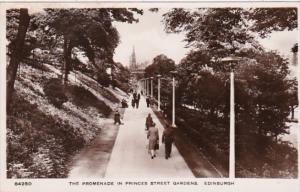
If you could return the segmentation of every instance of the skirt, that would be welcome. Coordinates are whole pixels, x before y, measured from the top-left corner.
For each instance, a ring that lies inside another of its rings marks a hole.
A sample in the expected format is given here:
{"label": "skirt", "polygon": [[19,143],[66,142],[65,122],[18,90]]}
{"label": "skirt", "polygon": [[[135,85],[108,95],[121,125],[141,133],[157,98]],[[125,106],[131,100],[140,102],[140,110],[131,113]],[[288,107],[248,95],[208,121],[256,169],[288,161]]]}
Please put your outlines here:
{"label": "skirt", "polygon": [[150,151],[151,150],[155,150],[155,146],[157,142],[156,138],[155,140],[150,140],[149,138],[149,147],[148,145]]}

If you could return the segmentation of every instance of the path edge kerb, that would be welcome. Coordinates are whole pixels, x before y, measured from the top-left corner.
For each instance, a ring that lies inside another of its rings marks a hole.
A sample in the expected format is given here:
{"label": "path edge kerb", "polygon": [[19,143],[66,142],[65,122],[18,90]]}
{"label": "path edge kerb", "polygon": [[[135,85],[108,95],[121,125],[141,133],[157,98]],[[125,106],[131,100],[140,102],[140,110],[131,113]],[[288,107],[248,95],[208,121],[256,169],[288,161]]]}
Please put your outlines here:
{"label": "path edge kerb", "polygon": [[[106,176],[108,165],[110,161],[113,150],[117,139],[120,131],[120,125],[114,125],[117,126],[117,132],[114,138],[113,144],[108,158],[107,160],[107,164],[106,164],[103,176],[104,179]],[[126,111],[127,108],[118,107],[118,109],[120,108],[125,110],[121,110],[121,117],[123,118],[121,118],[124,124],[124,115]],[[113,114],[114,113],[110,114],[113,115]]]}
{"label": "path edge kerb", "polygon": [[[183,158],[185,162],[193,174],[196,178],[205,178],[196,171],[193,167],[193,162],[190,161],[192,160],[188,160],[185,154],[182,152],[181,147],[178,146],[178,137],[175,130],[175,132],[175,139],[174,144],[176,147],[178,151]],[[163,127],[165,129],[167,125],[168,124],[172,125],[171,124],[168,120],[163,117],[161,112],[157,111],[154,107],[156,105],[151,105],[151,109]],[[211,178],[221,178],[226,177],[216,168],[217,167],[206,158],[205,157],[202,153],[197,150],[197,153],[201,153],[201,154],[214,170],[217,174],[217,176]]]}

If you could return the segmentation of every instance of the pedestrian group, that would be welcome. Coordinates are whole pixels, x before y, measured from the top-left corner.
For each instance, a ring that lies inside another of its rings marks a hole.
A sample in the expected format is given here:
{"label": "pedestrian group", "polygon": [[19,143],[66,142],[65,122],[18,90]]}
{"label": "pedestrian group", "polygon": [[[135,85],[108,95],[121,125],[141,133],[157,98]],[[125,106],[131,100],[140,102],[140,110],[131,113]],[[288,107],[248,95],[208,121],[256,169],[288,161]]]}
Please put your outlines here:
{"label": "pedestrian group", "polygon": [[135,92],[134,91],[133,96],[131,103],[133,108],[136,108],[134,107],[138,108],[139,106],[140,97],[141,97],[140,93]]}
{"label": "pedestrian group", "polygon": [[[146,124],[145,122],[146,127],[148,143],[148,151],[151,156],[151,159],[154,159],[156,156],[156,152],[159,148],[159,131],[157,127],[155,126],[156,124],[154,123],[150,113],[149,113],[146,119]],[[170,125],[166,125],[168,126],[164,129],[162,136],[162,143],[166,144],[165,145],[165,158],[167,159],[171,157],[172,145],[172,144],[174,140],[174,133],[173,129]]]}
{"label": "pedestrian group", "polygon": [[[147,144],[148,152],[153,160],[156,157],[157,153],[156,151],[159,149],[159,131],[154,122],[150,113],[147,115],[145,125],[145,130],[147,133],[147,137],[148,141]],[[162,142],[165,146],[165,159],[171,158],[172,144],[174,140],[174,129],[169,125],[167,125],[163,132],[162,137]],[[133,108],[138,108],[141,96],[140,93],[134,92],[132,97],[131,104]],[[121,116],[118,110],[115,111],[114,120],[114,124],[123,124],[121,121]],[[123,99],[121,103],[123,109],[128,107],[127,103],[125,99]],[[147,107],[151,106],[151,98],[147,97],[146,98]]]}

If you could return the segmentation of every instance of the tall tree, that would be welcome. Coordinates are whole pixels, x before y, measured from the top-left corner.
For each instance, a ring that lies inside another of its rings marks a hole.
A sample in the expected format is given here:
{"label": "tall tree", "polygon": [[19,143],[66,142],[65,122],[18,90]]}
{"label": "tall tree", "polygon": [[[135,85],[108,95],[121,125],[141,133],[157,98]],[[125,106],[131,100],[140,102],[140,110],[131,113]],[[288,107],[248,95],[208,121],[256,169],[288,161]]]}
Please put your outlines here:
{"label": "tall tree", "polygon": [[252,9],[234,8],[213,8],[191,9],[180,9],[176,8],[164,14],[165,31],[176,33],[181,32],[185,32],[187,46],[191,46],[197,49],[207,49],[211,53],[212,57],[223,57],[231,54],[240,55],[242,50],[249,47],[262,50],[261,46],[255,40],[253,33],[250,31],[258,33],[263,38],[273,31],[294,30],[297,26],[297,8],[256,8]]}
{"label": "tall tree", "polygon": [[17,35],[14,41],[10,60],[9,64],[7,68],[7,102],[8,108],[10,104],[13,96],[14,84],[18,67],[22,59],[23,55],[23,50],[25,39],[26,33],[29,25],[30,19],[30,17],[28,13],[28,9],[20,9],[19,22],[18,30]]}
{"label": "tall tree", "polygon": [[102,67],[96,64],[95,58],[97,57],[104,60],[112,61],[114,50],[119,42],[119,35],[117,29],[111,24],[115,21],[132,23],[139,21],[134,16],[134,11],[142,15],[142,11],[138,9],[131,9],[119,8],[115,9],[111,8],[102,8],[98,9],[46,9],[45,20],[43,27],[49,27],[54,30],[55,34],[63,38],[64,60],[64,79],[66,83],[68,79],[68,74],[71,69],[71,55],[73,47],[80,47],[86,51],[87,55],[96,68]]}
{"label": "tall tree", "polygon": [[213,69],[211,59],[208,52],[204,51],[192,51],[184,58],[183,58],[177,68],[179,84],[178,89],[179,94],[182,103],[190,105],[205,113],[208,111],[210,112],[210,117],[213,118],[218,114],[222,114],[222,118],[228,115],[223,113],[225,106],[226,108],[227,101],[225,97],[228,90],[224,82],[228,82],[228,76],[222,73],[216,73]]}
{"label": "tall tree", "polygon": [[164,19],[165,27],[167,32],[185,32],[187,45],[197,49],[208,50],[212,57],[224,57],[230,54],[238,54],[241,48],[248,46],[247,43],[252,43],[253,37],[247,30],[249,26],[246,21],[247,10],[239,8],[211,8],[207,9],[173,9],[164,15]]}
{"label": "tall tree", "polygon": [[[272,135],[275,139],[279,135],[286,132],[287,127],[285,123],[289,114],[290,109],[289,109],[291,94],[289,93],[290,87],[290,82],[286,78],[289,72],[287,67],[288,62],[277,54],[273,52],[267,52],[263,53],[258,53],[255,55],[256,61],[252,63],[248,61],[241,65],[239,67],[236,72],[237,88],[236,113],[240,120],[238,121],[237,125],[238,129],[245,129],[244,126],[240,126],[242,121],[247,122],[253,127],[249,128],[247,125],[247,131],[262,136]],[[250,118],[250,121],[246,120]]]}
{"label": "tall tree", "polygon": [[145,72],[145,76],[148,77],[154,76],[157,74],[166,75],[170,75],[169,72],[175,69],[175,62],[171,59],[166,56],[167,55],[160,54],[153,59],[152,64],[147,67],[146,66]]}

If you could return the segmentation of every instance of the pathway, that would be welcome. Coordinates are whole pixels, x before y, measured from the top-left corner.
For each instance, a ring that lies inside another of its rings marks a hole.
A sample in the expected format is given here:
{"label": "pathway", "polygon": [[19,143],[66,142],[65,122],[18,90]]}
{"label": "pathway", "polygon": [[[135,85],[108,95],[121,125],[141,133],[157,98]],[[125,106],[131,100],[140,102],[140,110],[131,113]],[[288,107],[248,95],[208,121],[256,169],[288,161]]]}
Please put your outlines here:
{"label": "pathway", "polygon": [[75,155],[70,166],[70,171],[67,178],[104,178],[105,172],[114,144],[118,131],[118,126],[113,124],[113,119],[109,119],[105,122],[103,127],[95,139],[87,146],[82,149],[79,153]]}
{"label": "pathway", "polygon": [[[143,177],[173,177],[190,178],[195,176],[192,173],[184,160],[174,145],[173,145],[171,157],[170,159],[166,160],[164,156],[164,145],[161,144],[161,136],[163,131],[163,127],[151,109],[152,108],[147,108],[145,100],[142,96],[139,109],[133,108],[130,106],[125,112],[123,120],[125,124],[120,126],[116,141],[108,165],[105,175],[105,177],[116,178],[123,178],[134,177],[138,178]],[[151,159],[146,147],[147,141],[145,127],[145,120],[148,113],[150,113],[159,130],[160,136],[160,148],[157,157],[153,159]]]}

